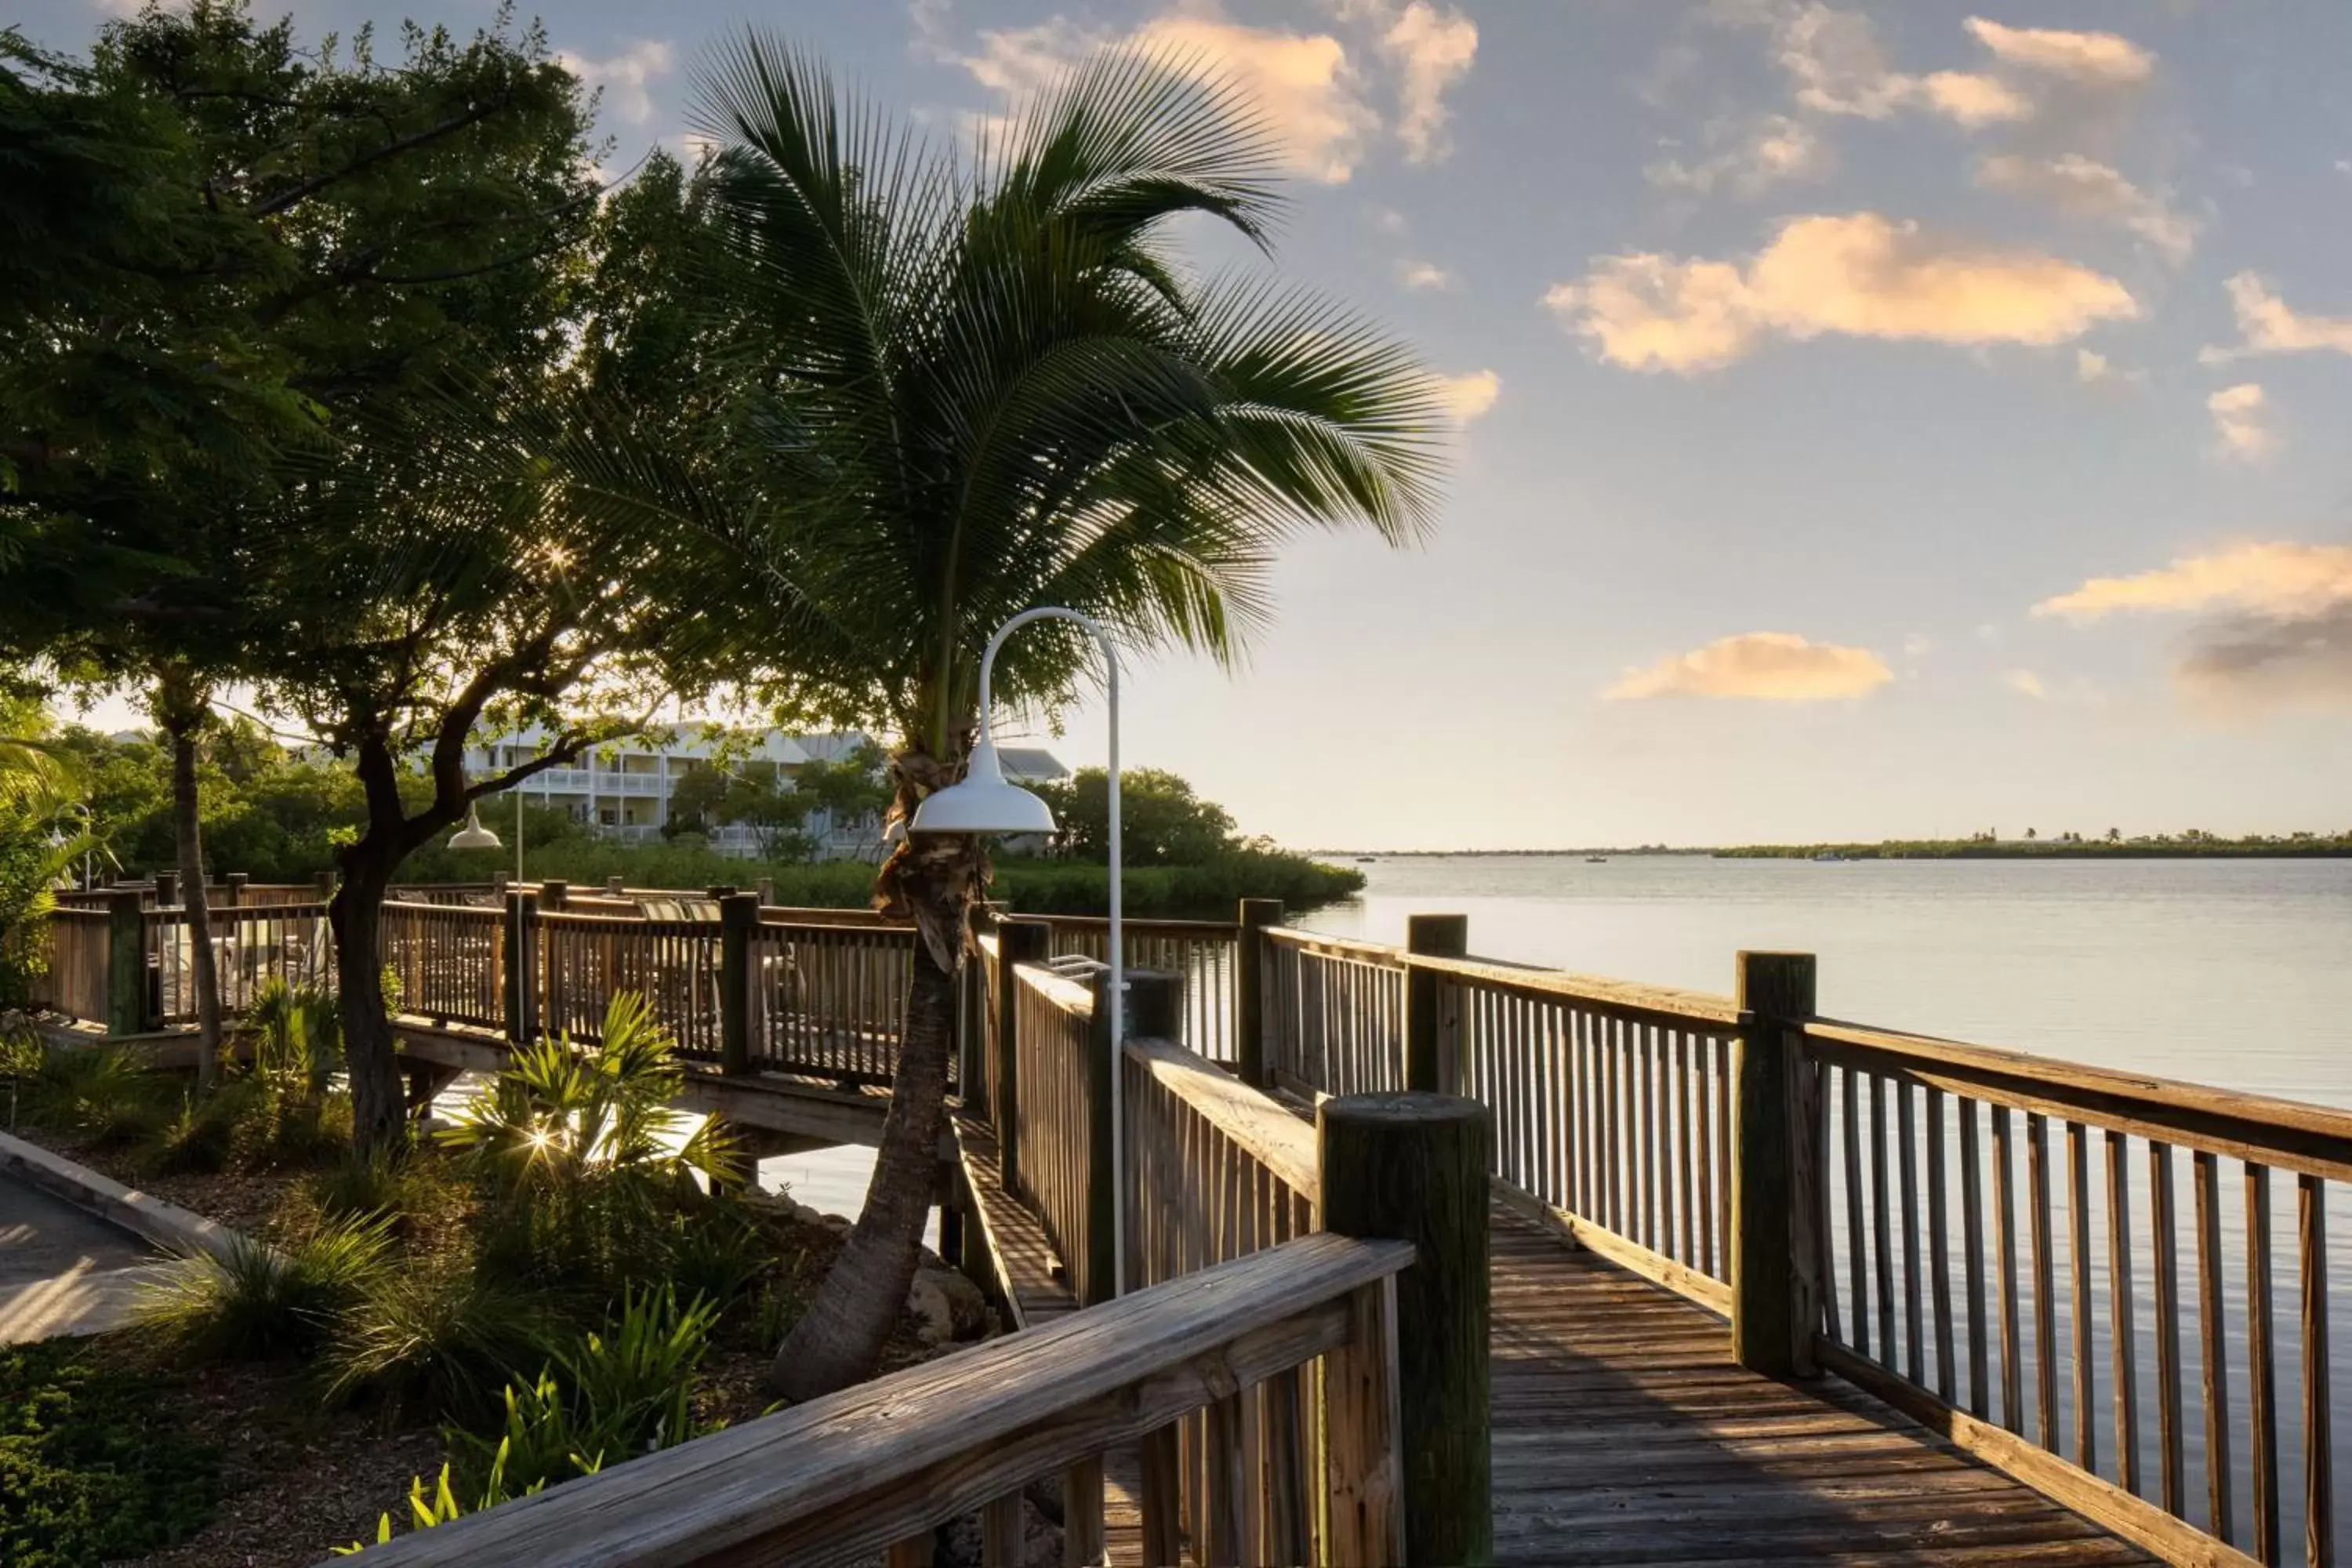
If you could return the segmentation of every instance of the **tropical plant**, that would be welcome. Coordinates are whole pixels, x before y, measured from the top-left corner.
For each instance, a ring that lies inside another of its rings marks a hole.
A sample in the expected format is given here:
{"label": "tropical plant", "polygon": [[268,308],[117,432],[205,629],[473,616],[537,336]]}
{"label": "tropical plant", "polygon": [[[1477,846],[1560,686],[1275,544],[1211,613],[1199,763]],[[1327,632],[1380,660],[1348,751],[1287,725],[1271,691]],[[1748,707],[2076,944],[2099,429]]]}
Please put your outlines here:
{"label": "tropical plant", "polygon": [[325,1341],[340,1318],[382,1281],[390,1245],[387,1228],[378,1220],[354,1218],[331,1222],[299,1243],[281,1249],[246,1238],[235,1239],[221,1251],[185,1258],[143,1293],[137,1307],[137,1321],[176,1347],[207,1358],[252,1359],[310,1352]]}
{"label": "tropical plant", "polygon": [[[895,817],[961,775],[978,717],[980,654],[999,624],[1037,604],[1084,611],[1133,648],[1179,645],[1230,662],[1270,612],[1266,581],[1276,550],[1301,529],[1363,525],[1391,543],[1412,539],[1429,521],[1445,421],[1433,382],[1405,348],[1323,300],[1243,275],[1196,279],[1177,252],[1176,226],[1202,219],[1265,247],[1278,212],[1276,148],[1244,103],[1168,60],[1125,51],[1094,59],[982,141],[974,161],[925,147],[866,104],[845,100],[814,58],[754,30],[721,50],[698,86],[698,126],[717,145],[716,212],[742,262],[739,311],[772,395],[762,418],[745,424],[738,461],[764,493],[765,554],[740,617],[793,651],[792,707],[891,734]],[[876,903],[919,926],[908,1024],[875,1178],[850,1241],[772,1367],[772,1386],[797,1398],[839,1387],[871,1370],[909,1284],[934,1184],[963,912],[986,876],[982,847],[967,837],[904,837],[878,874]],[[1073,697],[1092,654],[1074,627],[1037,626],[1004,648],[993,695],[1012,706],[1051,710]]]}
{"label": "tropical plant", "polygon": [[465,1261],[411,1262],[408,1267],[379,1276],[341,1310],[321,1365],[328,1396],[338,1401],[371,1394],[399,1407],[414,1404],[460,1421],[478,1418],[495,1406],[495,1390],[546,1356],[552,1320],[549,1301],[540,1293],[509,1285]]}
{"label": "tropical plant", "polygon": [[723,1129],[714,1119],[697,1120],[670,1108],[685,1079],[672,1037],[640,994],[620,991],[610,998],[596,1043],[580,1046],[562,1032],[515,1048],[491,1085],[469,1101],[438,1135],[445,1145],[468,1152],[506,1193],[520,1194],[573,1186],[603,1177],[671,1185],[697,1175],[724,1183],[733,1175],[732,1152]]}
{"label": "tropical plant", "polygon": [[120,1144],[149,1134],[169,1116],[166,1080],[128,1047],[61,1045],[48,1046],[27,1098],[32,1114],[46,1124],[85,1136],[98,1144]]}
{"label": "tropical plant", "polygon": [[454,1430],[449,1436],[461,1476],[488,1482],[501,1477],[511,1492],[525,1492],[575,1478],[646,1452],[677,1445],[711,1430],[696,1421],[692,1408],[693,1377],[706,1353],[718,1310],[696,1297],[682,1305],[674,1288],[628,1292],[619,1315],[606,1331],[586,1332],[576,1344],[560,1348],[535,1380],[510,1383],[503,1394],[504,1421],[495,1438]]}
{"label": "tropical plant", "polygon": [[[451,1464],[444,1463],[433,1490],[429,1494],[421,1477],[413,1478],[409,1501],[409,1517],[411,1529],[429,1529],[490,1508],[519,1495],[506,1483],[502,1453],[492,1466],[476,1503],[469,1509],[460,1502],[453,1485]],[[394,1537],[391,1513],[381,1514],[373,1544],[388,1544]],[[334,1549],[334,1555],[346,1556],[361,1553],[369,1543],[356,1541]]]}
{"label": "tropical plant", "polygon": [[323,1094],[341,1058],[341,1014],[334,993],[321,985],[294,985],[278,973],[267,976],[257,989],[245,1021],[253,1037],[253,1074],[292,1098],[315,1099]]}

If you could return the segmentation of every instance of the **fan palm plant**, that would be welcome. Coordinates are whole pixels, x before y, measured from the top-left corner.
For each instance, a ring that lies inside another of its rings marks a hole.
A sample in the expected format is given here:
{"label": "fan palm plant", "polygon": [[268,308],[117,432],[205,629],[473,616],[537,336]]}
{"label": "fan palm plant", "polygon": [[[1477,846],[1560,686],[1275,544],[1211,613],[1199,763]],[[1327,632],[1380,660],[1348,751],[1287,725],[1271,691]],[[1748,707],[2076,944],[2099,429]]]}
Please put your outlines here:
{"label": "fan palm plant", "polygon": [[[1085,611],[1136,648],[1178,646],[1231,662],[1268,614],[1267,574],[1277,547],[1302,528],[1363,526],[1391,544],[1412,540],[1430,521],[1444,420],[1433,381],[1405,348],[1327,300],[1247,276],[1195,276],[1174,244],[1180,221],[1207,221],[1265,248],[1279,211],[1276,149],[1245,105],[1181,62],[1121,51],[1094,59],[965,154],[925,147],[869,106],[842,95],[809,55],[753,31],[717,54],[698,85],[700,127],[720,149],[713,172],[718,215],[730,243],[746,337],[764,362],[768,404],[740,456],[761,495],[769,570],[751,584],[790,612],[791,698],[803,710],[889,730],[895,819],[961,774],[976,719],[978,660],[990,633],[1012,614],[1043,603]],[[935,1176],[963,914],[987,871],[977,841],[928,837],[902,840],[878,873],[877,905],[919,926],[908,1025],[874,1180],[847,1246],[777,1357],[771,1382],[793,1398],[824,1393],[870,1371],[908,1287]],[[1086,647],[1065,628],[1039,626],[1007,649],[997,668],[996,696],[1034,712],[1075,696]]]}

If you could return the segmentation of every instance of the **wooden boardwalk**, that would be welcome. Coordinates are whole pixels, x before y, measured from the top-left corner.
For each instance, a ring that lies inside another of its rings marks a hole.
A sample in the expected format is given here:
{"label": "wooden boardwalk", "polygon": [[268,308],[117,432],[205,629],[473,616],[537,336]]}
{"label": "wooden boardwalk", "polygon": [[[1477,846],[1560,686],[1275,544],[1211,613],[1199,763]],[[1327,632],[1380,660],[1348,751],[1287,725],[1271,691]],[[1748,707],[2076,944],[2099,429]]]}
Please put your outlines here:
{"label": "wooden boardwalk", "polygon": [[[1836,1377],[1784,1384],[1734,1364],[1725,1321],[1497,1205],[1492,1227],[1492,1439],[1496,1562],[1514,1563],[1723,1563],[1773,1561],[1859,1564],[2123,1564],[2152,1560],[2030,1488],[1979,1464],[1927,1429]],[[1034,1321],[1055,1321],[1073,1309],[1036,1221],[1003,1196],[985,1126],[962,1123],[966,1173],[1013,1221],[1008,1279]],[[1106,1526],[1113,1562],[1140,1563],[1133,1454],[1109,1457]]]}
{"label": "wooden boardwalk", "polygon": [[1736,1366],[1724,1321],[1497,1207],[1493,1228],[1492,1428],[1497,1561],[1535,1563],[1684,1563],[1780,1560],[1850,1563],[2126,1563],[2149,1559],[2029,1488],[1978,1463],[1917,1425],[1835,1377],[1788,1385]]}

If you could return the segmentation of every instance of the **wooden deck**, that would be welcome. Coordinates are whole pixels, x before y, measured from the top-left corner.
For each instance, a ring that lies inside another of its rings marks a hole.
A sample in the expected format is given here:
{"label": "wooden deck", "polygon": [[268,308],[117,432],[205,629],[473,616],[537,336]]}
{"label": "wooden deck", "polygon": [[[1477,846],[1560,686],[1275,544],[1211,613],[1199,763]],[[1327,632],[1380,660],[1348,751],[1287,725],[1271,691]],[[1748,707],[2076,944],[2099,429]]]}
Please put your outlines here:
{"label": "wooden deck", "polygon": [[2126,1563],[2150,1559],[2028,1488],[1976,1462],[1922,1427],[1837,1378],[1782,1384],[1735,1365],[1724,1321],[1497,1207],[1493,1226],[1492,1429],[1497,1562],[1542,1563],[1717,1563],[1776,1560],[1850,1563]]}
{"label": "wooden deck", "polygon": [[[1492,1229],[1492,1437],[1496,1562],[1526,1563],[1723,1563],[1771,1561],[1864,1564],[2123,1564],[2152,1560],[2022,1484],[1985,1467],[1879,1401],[1835,1377],[1783,1384],[1735,1365],[1722,1318],[1649,1283],[1498,1205]],[[982,1124],[962,1123],[965,1172],[1013,1221],[1004,1275],[1039,1322],[1066,1316],[1073,1308],[1037,1223],[995,1183],[994,1146]],[[1119,1453],[1108,1464],[1107,1532],[1114,1563],[1141,1561],[1134,1455]]]}

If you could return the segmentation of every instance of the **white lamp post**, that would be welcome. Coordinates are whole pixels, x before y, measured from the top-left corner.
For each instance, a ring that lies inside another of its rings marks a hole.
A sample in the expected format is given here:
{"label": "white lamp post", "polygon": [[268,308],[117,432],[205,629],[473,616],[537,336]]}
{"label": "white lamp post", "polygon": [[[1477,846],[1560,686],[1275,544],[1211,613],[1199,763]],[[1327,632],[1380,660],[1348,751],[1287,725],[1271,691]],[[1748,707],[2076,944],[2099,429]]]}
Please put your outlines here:
{"label": "white lamp post", "polygon": [[1116,1188],[1113,1205],[1113,1285],[1115,1294],[1124,1294],[1126,1225],[1122,1062],[1125,1026],[1120,775],[1118,742],[1118,667],[1113,644],[1100,625],[1080,613],[1064,607],[1039,606],[1014,616],[997,629],[984,649],[979,678],[979,733],[963,781],[933,793],[919,805],[907,830],[910,832],[1008,835],[1052,833],[1056,828],[1050,808],[1041,797],[1005,780],[990,726],[992,664],[1010,633],[1031,621],[1050,617],[1076,623],[1093,637],[1106,660],[1108,709],[1108,840],[1110,1071],[1112,1165]]}

